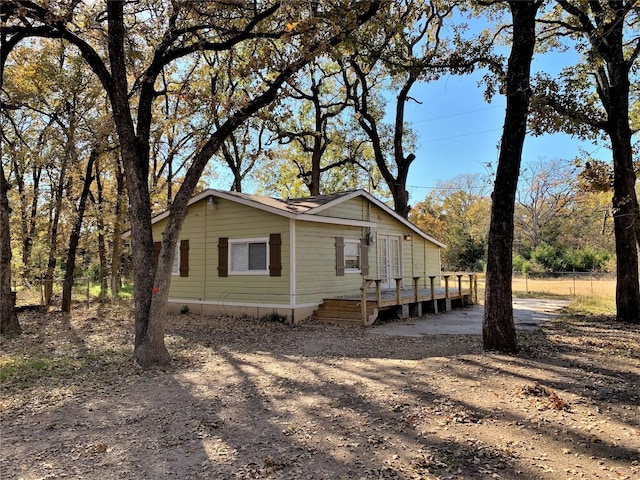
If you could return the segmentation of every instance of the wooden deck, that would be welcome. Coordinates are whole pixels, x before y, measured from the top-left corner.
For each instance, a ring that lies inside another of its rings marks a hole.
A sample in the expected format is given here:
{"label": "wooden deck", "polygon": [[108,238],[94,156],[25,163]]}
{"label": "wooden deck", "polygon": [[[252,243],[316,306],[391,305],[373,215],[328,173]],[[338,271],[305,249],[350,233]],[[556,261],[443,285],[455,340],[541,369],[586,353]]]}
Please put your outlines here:
{"label": "wooden deck", "polygon": [[[314,313],[314,317],[318,320],[327,323],[358,324],[368,326],[373,324],[382,311],[396,310],[400,317],[420,316],[425,313],[437,313],[441,311],[447,311],[457,304],[465,305],[477,303],[477,277],[472,273],[451,273],[438,276],[418,277],[411,277],[413,289],[402,288],[403,280],[408,280],[400,278],[395,279],[396,288],[391,290],[381,288],[383,279],[364,279],[360,294],[330,298],[326,298]],[[436,280],[440,277],[444,286],[436,287]],[[430,286],[424,288],[425,283]]]}

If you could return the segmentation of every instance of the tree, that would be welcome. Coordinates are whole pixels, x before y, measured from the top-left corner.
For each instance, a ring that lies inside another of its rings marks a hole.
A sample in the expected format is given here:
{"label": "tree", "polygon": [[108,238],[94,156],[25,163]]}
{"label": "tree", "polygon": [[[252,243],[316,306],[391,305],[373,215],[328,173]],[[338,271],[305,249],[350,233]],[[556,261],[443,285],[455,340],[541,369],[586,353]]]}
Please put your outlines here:
{"label": "tree", "polygon": [[11,257],[10,218],[9,220],[10,210],[8,200],[8,191],[10,187],[4,173],[4,165],[0,165],[0,334],[20,334],[22,330],[14,307],[11,286]]}
{"label": "tree", "polygon": [[531,162],[522,172],[516,196],[516,207],[515,226],[519,234],[520,248],[535,248],[543,241],[548,243],[553,241],[553,232],[559,233],[563,221],[570,217],[578,196],[574,186],[575,174],[572,168],[566,163],[558,160],[546,161]]}
{"label": "tree", "polygon": [[508,0],[513,21],[512,44],[508,62],[504,87],[506,102],[505,118],[494,187],[492,195],[491,218],[488,237],[485,306],[483,321],[483,345],[485,350],[495,350],[507,353],[518,351],[517,337],[514,324],[512,300],[512,280],[515,198],[524,141],[527,129],[527,120],[531,93],[530,82],[530,71],[536,39],[535,27],[537,13],[543,1],[522,1]]}
{"label": "tree", "polygon": [[413,207],[409,219],[422,229],[447,245],[442,254],[443,269],[452,270],[482,271],[485,260],[486,240],[489,222],[490,201],[488,196],[489,178],[485,175],[464,174],[446,182],[438,183],[426,198]]}
{"label": "tree", "polygon": [[[208,161],[234,131],[262,108],[274,101],[283,85],[315,56],[340,43],[355,29],[374,15],[382,5],[378,2],[325,2],[321,4],[302,2],[219,3],[185,2],[140,2],[133,4],[111,1],[99,6],[106,9],[106,29],[103,21],[105,16],[91,10],[52,2],[42,6],[26,0],[3,3],[1,18],[4,25],[2,40],[6,43],[29,36],[46,36],[62,38],[75,46],[99,79],[110,101],[119,142],[129,197],[134,278],[135,330],[134,358],[142,366],[165,364],[171,360],[164,342],[166,310],[174,251],[188,202]],[[250,81],[246,88],[231,97],[218,96],[218,101],[227,101],[228,113],[224,122],[198,148],[173,201],[156,268],[153,263],[154,253],[151,225],[151,205],[148,181],[153,104],[158,97],[157,79],[164,69],[177,62],[205,51],[230,52],[239,45],[252,46],[255,64],[236,74],[248,76]],[[96,38],[106,38],[107,44],[93,44]],[[88,30],[99,30],[102,35],[92,35]],[[131,90],[128,81],[134,79]]]}
{"label": "tree", "polygon": [[[432,1],[411,1],[404,4],[399,3],[395,6],[393,20],[377,33],[367,31],[358,48],[342,62],[344,82],[347,87],[348,96],[354,107],[359,124],[369,137],[377,166],[393,198],[394,209],[400,216],[407,218],[411,209],[406,185],[409,169],[416,157],[413,153],[405,154],[405,149],[413,147],[412,135],[404,120],[405,104],[411,100],[410,91],[419,80],[426,80],[433,67],[434,59],[440,52],[440,33],[445,19],[454,6]],[[394,92],[395,100],[392,125],[386,125],[383,121],[385,102],[381,100],[379,90],[388,75]]]}
{"label": "tree", "polygon": [[630,77],[636,68],[640,52],[640,36],[635,35],[640,9],[636,2],[612,0],[606,2],[592,1],[583,2],[560,0],[553,14],[543,20],[556,36],[568,36],[577,42],[577,48],[585,52],[585,63],[564,70],[562,77],[563,84],[547,77],[541,79],[537,104],[539,132],[562,130],[592,138],[603,131],[610,140],[613,157],[613,211],[617,263],[616,306],[618,319],[630,323],[640,323],[640,277],[638,269],[638,242],[640,238],[640,210],[635,189],[636,176],[634,171],[630,106],[632,91]]}

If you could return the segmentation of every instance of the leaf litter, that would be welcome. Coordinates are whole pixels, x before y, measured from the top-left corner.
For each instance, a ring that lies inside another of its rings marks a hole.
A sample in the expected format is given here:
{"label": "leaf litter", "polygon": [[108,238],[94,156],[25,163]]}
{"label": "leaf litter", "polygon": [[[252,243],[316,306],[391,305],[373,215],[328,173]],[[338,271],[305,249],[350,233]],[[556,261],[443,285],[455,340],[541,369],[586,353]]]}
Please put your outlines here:
{"label": "leaf litter", "polygon": [[110,305],[77,304],[70,315],[52,311],[22,311],[19,317],[25,333],[21,337],[0,340],[2,443],[0,454],[3,479],[79,478],[112,480],[133,478],[296,479],[551,479],[606,478],[631,479],[640,477],[640,332],[637,326],[622,325],[610,319],[561,317],[519,337],[522,354],[510,356],[482,353],[480,337],[455,335],[417,338],[375,336],[369,329],[312,324],[294,326],[248,318],[207,317],[190,314],[168,316],[166,343],[175,360],[168,368],[143,371],[132,362],[133,325],[131,304]]}

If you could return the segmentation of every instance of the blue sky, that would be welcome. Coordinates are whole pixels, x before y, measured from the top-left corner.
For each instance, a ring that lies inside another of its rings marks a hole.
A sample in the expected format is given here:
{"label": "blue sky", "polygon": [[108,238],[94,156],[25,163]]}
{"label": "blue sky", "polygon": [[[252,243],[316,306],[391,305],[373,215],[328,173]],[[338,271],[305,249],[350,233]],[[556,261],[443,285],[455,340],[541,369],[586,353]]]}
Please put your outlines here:
{"label": "blue sky", "polygon": [[[410,95],[422,103],[411,102],[406,108],[406,120],[418,134],[416,158],[410,170],[408,188],[413,204],[423,199],[438,181],[445,181],[465,173],[487,173],[486,165],[489,161],[495,167],[498,157],[498,150],[504,119],[505,97],[496,95],[490,104],[485,101],[483,87],[477,85],[481,73],[464,76],[446,76],[433,83],[416,85]],[[610,151],[604,143],[596,145],[588,141],[581,141],[563,133],[538,137],[528,136],[525,141],[522,161],[524,166],[531,161],[562,159],[571,160],[587,152],[597,158],[610,159]],[[561,55],[536,59],[535,68],[553,74],[558,73],[567,60]]]}

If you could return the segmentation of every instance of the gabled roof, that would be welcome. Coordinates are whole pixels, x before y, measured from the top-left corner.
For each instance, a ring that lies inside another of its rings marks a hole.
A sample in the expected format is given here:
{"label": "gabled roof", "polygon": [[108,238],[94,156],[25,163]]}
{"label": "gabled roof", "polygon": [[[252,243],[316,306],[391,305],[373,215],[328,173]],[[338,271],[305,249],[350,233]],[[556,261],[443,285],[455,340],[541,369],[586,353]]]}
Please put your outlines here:
{"label": "gabled roof", "polygon": [[[283,200],[265,196],[212,189],[208,189],[191,198],[187,205],[192,205],[208,198],[220,198],[255,208],[292,219],[332,224],[349,225],[367,227],[376,227],[376,222],[324,216],[319,214],[325,210],[357,197],[362,197],[384,211],[404,225],[414,233],[444,249],[444,244],[425,233],[416,226],[399,215],[389,207],[364,190],[357,190],[332,194]],[[169,210],[152,218],[153,224],[169,216]],[[124,236],[130,233],[125,231]]]}

